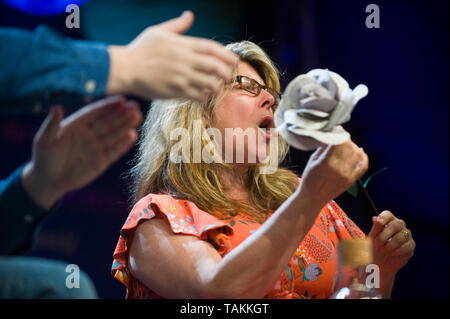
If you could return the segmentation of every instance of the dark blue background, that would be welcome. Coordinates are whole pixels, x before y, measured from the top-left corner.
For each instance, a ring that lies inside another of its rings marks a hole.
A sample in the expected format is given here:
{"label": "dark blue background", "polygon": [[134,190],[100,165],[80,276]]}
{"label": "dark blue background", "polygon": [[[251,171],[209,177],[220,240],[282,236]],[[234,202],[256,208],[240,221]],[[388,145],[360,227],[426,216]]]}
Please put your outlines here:
{"label": "dark blue background", "polygon": [[[248,39],[258,43],[268,51],[283,72],[282,88],[297,75],[316,67],[327,68],[342,75],[353,88],[361,82],[369,86],[369,95],[357,105],[350,123],[344,125],[355,141],[364,148],[371,160],[368,175],[384,167],[388,169],[371,180],[367,188],[380,210],[387,209],[406,221],[417,243],[415,256],[398,274],[392,297],[407,298],[448,297],[448,228],[449,224],[448,203],[448,118],[449,98],[448,1],[356,1],[352,0],[266,1],[190,1],[189,7],[181,1],[91,0],[81,6],[81,29],[65,29],[66,13],[49,16],[34,16],[0,3],[0,25],[32,29],[42,22],[69,36],[118,44],[127,43],[145,27],[178,15],[185,9],[192,9],[196,15],[194,26],[187,34],[212,38],[225,42]],[[122,225],[129,211],[125,181],[121,176],[129,167],[128,162],[134,155],[134,149],[91,185],[66,196],[59,212],[50,217],[43,227],[39,243],[32,255],[54,258],[77,264],[92,277],[101,298],[123,298],[125,289],[109,275],[113,251]],[[45,115],[29,113],[21,115],[1,115],[0,122],[1,177],[5,177],[19,165],[29,159],[32,139]],[[336,200],[366,233],[370,230],[370,220],[364,201],[344,195]],[[365,25],[367,14],[364,9],[372,2],[380,7],[381,29],[368,29]],[[309,154],[291,150],[286,164],[300,174]],[[145,112],[148,106],[146,102],[142,107]]]}

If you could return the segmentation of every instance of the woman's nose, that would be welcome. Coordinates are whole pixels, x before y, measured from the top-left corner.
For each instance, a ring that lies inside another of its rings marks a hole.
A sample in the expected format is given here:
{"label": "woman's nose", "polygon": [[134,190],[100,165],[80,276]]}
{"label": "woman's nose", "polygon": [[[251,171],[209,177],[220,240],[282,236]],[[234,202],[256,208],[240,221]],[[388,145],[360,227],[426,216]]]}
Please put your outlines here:
{"label": "woman's nose", "polygon": [[267,108],[272,109],[273,104],[275,103],[275,99],[272,94],[271,94],[267,91],[263,89],[262,89],[260,93],[260,103],[259,105],[264,108]]}

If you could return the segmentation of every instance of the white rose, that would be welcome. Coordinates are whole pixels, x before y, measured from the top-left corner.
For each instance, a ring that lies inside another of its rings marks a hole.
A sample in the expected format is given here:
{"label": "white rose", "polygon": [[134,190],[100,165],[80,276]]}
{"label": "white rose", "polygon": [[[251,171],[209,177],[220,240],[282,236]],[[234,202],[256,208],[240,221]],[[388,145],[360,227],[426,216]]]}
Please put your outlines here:
{"label": "white rose", "polygon": [[349,121],[353,110],[357,102],[368,94],[368,87],[362,84],[351,90],[347,81],[337,74],[326,69],[315,69],[297,77],[289,83],[283,95],[279,106],[274,115],[275,126],[282,137],[293,147],[306,151],[313,150],[320,146],[341,144],[350,139],[350,134],[343,129],[341,124]]}

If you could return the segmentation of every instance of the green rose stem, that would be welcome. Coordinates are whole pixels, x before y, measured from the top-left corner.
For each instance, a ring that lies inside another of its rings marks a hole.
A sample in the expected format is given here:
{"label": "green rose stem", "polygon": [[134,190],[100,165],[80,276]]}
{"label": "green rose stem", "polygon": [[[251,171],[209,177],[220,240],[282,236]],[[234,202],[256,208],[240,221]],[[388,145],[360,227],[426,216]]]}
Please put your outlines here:
{"label": "green rose stem", "polygon": [[372,209],[374,217],[379,215],[379,212],[375,205],[375,204],[371,197],[362,183],[361,180],[358,180],[359,185],[362,187],[364,196],[365,196],[369,203]]}
{"label": "green rose stem", "polygon": [[[380,214],[366,188],[367,185],[371,178],[388,168],[385,167],[380,170],[376,172],[369,177],[364,184],[359,179],[358,182],[357,182],[362,189],[365,197],[369,203],[372,209],[373,216],[377,216]],[[358,186],[355,182],[347,191],[347,192],[356,198],[358,193]]]}

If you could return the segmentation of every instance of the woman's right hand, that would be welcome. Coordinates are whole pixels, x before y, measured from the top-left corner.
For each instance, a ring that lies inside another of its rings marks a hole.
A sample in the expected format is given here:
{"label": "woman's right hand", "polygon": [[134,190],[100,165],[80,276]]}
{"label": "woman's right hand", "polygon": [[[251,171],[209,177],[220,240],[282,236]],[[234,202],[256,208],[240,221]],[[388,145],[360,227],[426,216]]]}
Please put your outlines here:
{"label": "woman's right hand", "polygon": [[362,148],[359,147],[350,140],[342,144],[334,146],[330,145],[318,148],[311,156],[303,172],[300,188],[300,192],[322,206],[339,196],[364,175],[368,168],[368,157]]}

